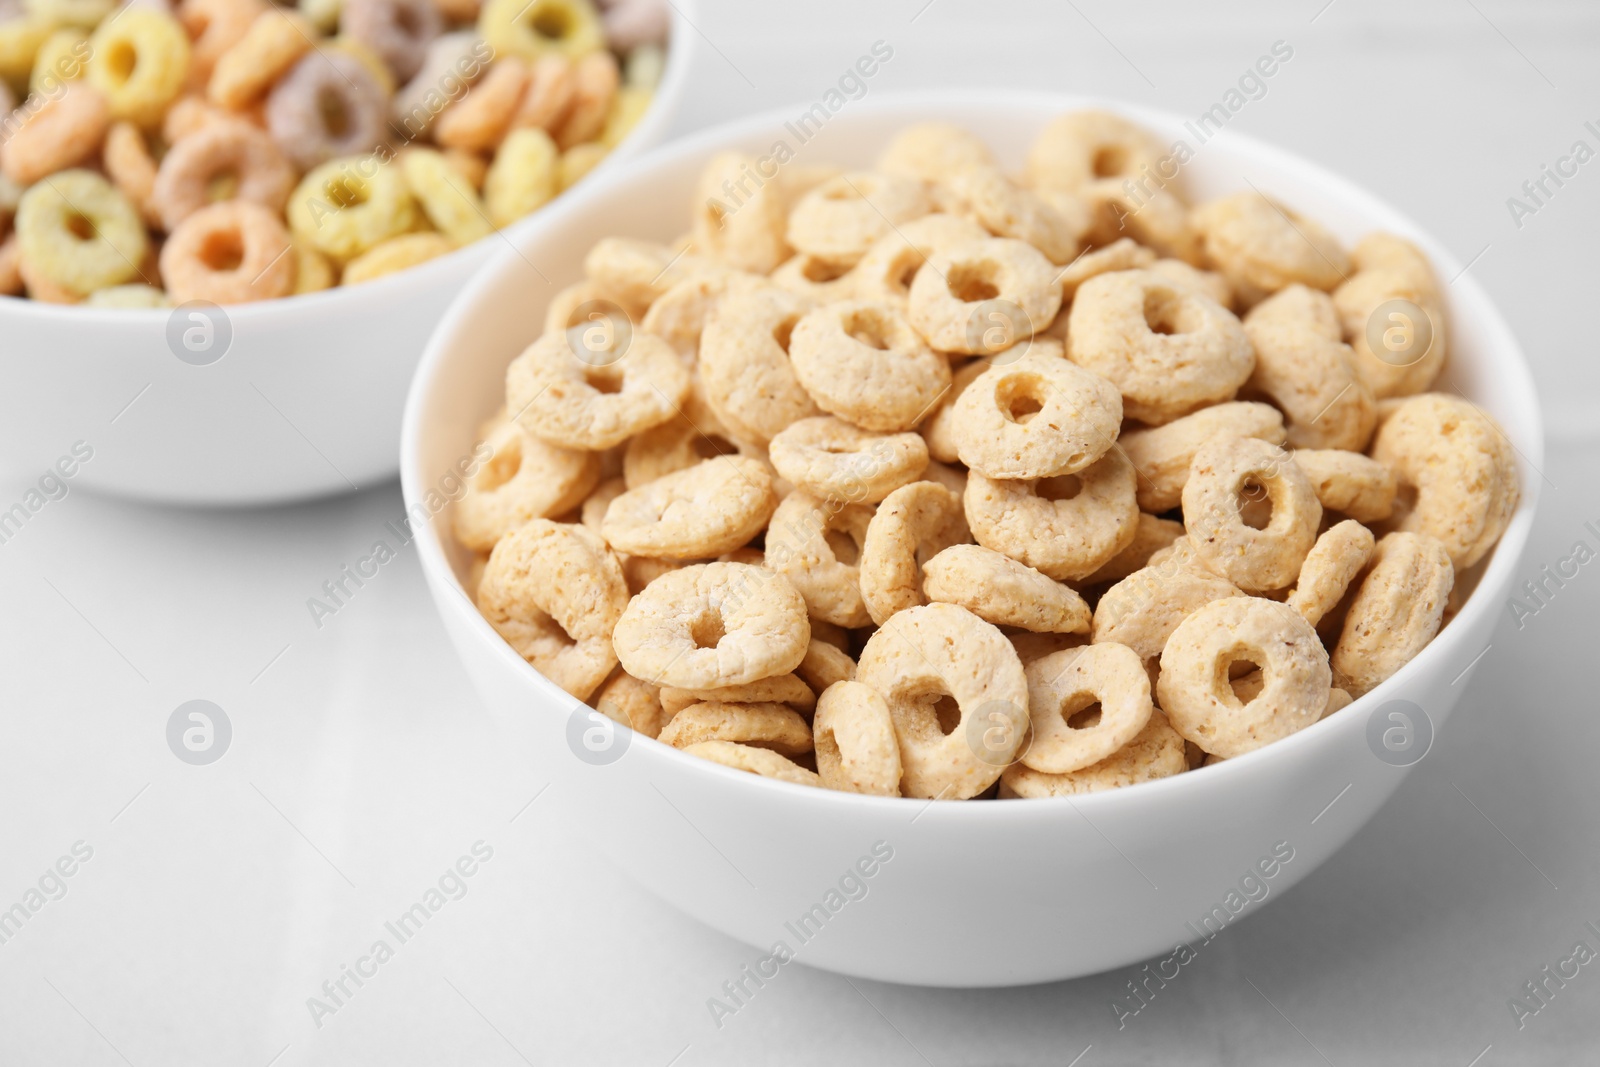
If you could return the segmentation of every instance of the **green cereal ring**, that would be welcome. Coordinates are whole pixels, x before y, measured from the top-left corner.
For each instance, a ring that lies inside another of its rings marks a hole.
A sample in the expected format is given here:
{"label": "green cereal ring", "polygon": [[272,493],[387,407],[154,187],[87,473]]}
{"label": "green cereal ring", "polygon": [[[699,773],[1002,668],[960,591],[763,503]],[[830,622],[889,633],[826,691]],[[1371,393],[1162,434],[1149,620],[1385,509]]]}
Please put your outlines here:
{"label": "green cereal ring", "polygon": [[99,26],[91,38],[87,80],[108,97],[113,119],[126,119],[148,128],[159,124],[168,105],[176,98],[186,82],[190,60],[190,43],[184,28],[172,17],[153,10],[134,8]]}
{"label": "green cereal ring", "polygon": [[403,172],[409,188],[434,226],[459,244],[464,245],[487,235],[492,229],[488,213],[471,184],[457,172],[441,153],[430,149],[417,148],[405,153],[401,160]]}
{"label": "green cereal ring", "polygon": [[600,17],[593,3],[585,0],[486,0],[479,17],[478,29],[497,55],[508,55],[532,61],[550,54],[562,54],[575,60],[605,47],[605,37]]}
{"label": "green cereal ring", "polygon": [[66,170],[51,176],[28,189],[20,200],[15,225],[22,255],[38,275],[80,295],[129,282],[139,276],[139,267],[149,250],[148,234],[136,207],[101,175],[85,170]]}
{"label": "green cereal ring", "polygon": [[291,230],[295,237],[343,264],[388,238],[412,230],[417,218],[416,205],[400,167],[388,166],[385,159],[376,154],[331,160],[309,172],[291,194],[287,212]]}

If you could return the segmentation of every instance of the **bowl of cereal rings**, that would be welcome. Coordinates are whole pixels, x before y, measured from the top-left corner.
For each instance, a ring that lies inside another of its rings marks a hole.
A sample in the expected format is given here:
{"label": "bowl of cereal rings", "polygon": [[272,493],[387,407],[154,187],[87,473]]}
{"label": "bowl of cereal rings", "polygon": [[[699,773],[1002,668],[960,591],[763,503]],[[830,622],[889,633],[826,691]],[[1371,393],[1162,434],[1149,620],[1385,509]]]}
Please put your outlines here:
{"label": "bowl of cereal rings", "polygon": [[[1071,978],[1154,957],[1169,980],[1223,929],[1308,875],[1354,835],[1424,756],[1483,656],[1534,516],[1542,451],[1541,415],[1523,354],[1487,295],[1439,244],[1391,207],[1322,167],[1250,138],[1222,132],[1198,145],[1180,117],[1118,103],[1035,92],[877,95],[796,133],[793,108],[707,130],[595,181],[521,231],[456,301],[433,336],[413,384],[402,435],[402,483],[436,608],[486,705],[536,773],[580,799],[590,842],[654,894],[760,952],[763,981],[793,960],[869,979],[951,986],[997,986]],[[520,255],[536,247],[557,292],[545,303]]]}
{"label": "bowl of cereal rings", "polygon": [[692,31],[666,0],[305,0],[298,8],[254,0],[32,0],[0,2],[0,380],[0,463],[17,475],[48,467],[76,444],[94,454],[74,472],[78,483],[113,493],[185,504],[260,504],[348,491],[392,477],[405,386],[431,329],[453,295],[514,229],[588,175],[662,138],[684,88]]}

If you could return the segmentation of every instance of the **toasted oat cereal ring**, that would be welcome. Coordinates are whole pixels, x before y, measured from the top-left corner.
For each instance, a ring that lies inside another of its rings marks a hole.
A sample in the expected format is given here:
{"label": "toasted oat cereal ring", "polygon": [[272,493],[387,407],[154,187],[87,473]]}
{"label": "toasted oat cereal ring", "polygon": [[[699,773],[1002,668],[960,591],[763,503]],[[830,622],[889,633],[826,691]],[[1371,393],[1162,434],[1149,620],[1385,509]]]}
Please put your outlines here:
{"label": "toasted oat cereal ring", "polygon": [[1081,200],[1088,218],[1084,227],[1086,241],[1096,245],[1108,244],[1123,237],[1129,237],[1161,255],[1198,266],[1203,263],[1199,234],[1191,223],[1190,210],[1180,199],[1168,191],[1155,189],[1147,197],[1130,189],[1122,180],[1095,181],[1073,195]]}
{"label": "toasted oat cereal ring", "polygon": [[[1006,238],[993,238],[949,247],[933,255],[910,283],[909,319],[929,344],[941,351],[985,355],[1045,328],[1055,317],[1061,304],[1061,289],[1049,259],[1026,242]],[[1004,344],[996,346],[986,338],[990,310],[1016,321]]]}
{"label": "toasted oat cereal ring", "polygon": [[507,404],[532,433],[554,444],[593,450],[609,448],[672,417],[689,392],[689,375],[682,362],[665,342],[641,331],[635,331],[621,356],[606,364],[597,361],[612,357],[608,352],[592,353],[562,333],[547,333],[527,349],[507,369]]}
{"label": "toasted oat cereal ring", "polygon": [[817,405],[801,382],[793,348],[808,306],[799,297],[768,286],[729,293],[712,308],[705,321],[699,345],[699,368],[709,407],[734,434],[757,443],[765,443],[796,421],[820,414]]}
{"label": "toasted oat cereal ring", "polygon": [[1314,627],[1339,603],[1356,577],[1369,562],[1375,542],[1372,532],[1355,520],[1347,519],[1334,525],[1320,536],[1306,558],[1295,586],[1285,602],[1299,613]]}
{"label": "toasted oat cereal ring", "polygon": [[854,294],[852,268],[844,264],[825,261],[804,253],[792,255],[771,272],[767,280],[778,287],[816,304],[851,298]]}
{"label": "toasted oat cereal ring", "polygon": [[704,327],[713,310],[724,297],[735,292],[742,293],[765,285],[765,279],[743,272],[727,272],[692,276],[680,280],[653,300],[640,323],[641,328],[664,339],[683,357],[693,360],[697,358]]}
{"label": "toasted oat cereal ring", "polygon": [[441,28],[440,13],[431,0],[343,0],[339,24],[341,31],[373,50],[397,79],[403,80],[412,77],[423,65],[430,42],[439,35]]}
{"label": "toasted oat cereal ring", "polygon": [[781,476],[818,498],[859,503],[877,503],[902,486],[917,480],[927,466],[928,452],[924,438],[913,432],[886,435],[870,433],[829,415],[797,420],[771,439],[768,457]]}
{"label": "toasted oat cereal ring", "polygon": [[737,770],[793,784],[820,787],[821,783],[817,774],[770,750],[726,741],[712,740],[690,745],[681,750],[686,753]]}
{"label": "toasted oat cereal ring", "polygon": [[[1161,655],[1161,672],[1157,687],[1160,706],[1178,733],[1210,753],[1232,759],[1289,735],[1317,722],[1328,702],[1331,676],[1327,653],[1310,624],[1290,606],[1254,597],[1232,597],[1207,604],[1182,621],[1172,633]],[[1240,662],[1257,664],[1263,675],[1262,689],[1246,704],[1229,684],[1229,667]]]}
{"label": "toasted oat cereal ring", "polygon": [[904,176],[928,182],[943,182],[952,174],[971,167],[994,165],[994,158],[982,139],[960,126],[942,122],[922,122],[904,128],[892,138],[878,158],[875,168],[884,173]]}
{"label": "toasted oat cereal ring", "polygon": [[267,7],[252,21],[243,36],[217,58],[206,92],[211,101],[234,110],[241,110],[264,95],[293,66],[314,47],[315,30],[305,18],[294,11]]}
{"label": "toasted oat cereal ring", "polygon": [[490,233],[493,228],[488,212],[472,184],[460,174],[444,154],[426,148],[411,148],[401,155],[401,164],[409,188],[430,222],[457,244],[464,245]]}
{"label": "toasted oat cereal ring", "polygon": [[810,687],[794,674],[784,674],[741,685],[710,689],[689,689],[665,687],[660,690],[660,699],[663,708],[669,718],[693,704],[710,701],[732,704],[775,704],[786,705],[797,711],[809,713],[816,707],[816,695]]}
{"label": "toasted oat cereal ring", "polygon": [[137,278],[150,247],[146,230],[135,206],[102,176],[84,169],[59,172],[27,189],[21,196],[13,222],[25,280],[31,272],[42,280],[80,296],[104,288],[125,283]]}
{"label": "toasted oat cereal ring", "polygon": [[[3,142],[4,152],[0,156],[0,173],[18,185],[30,186],[58,172],[82,163],[94,154],[105,134],[109,120],[109,110],[104,96],[94,86],[72,81],[54,98],[44,100],[30,114],[26,107],[19,109],[21,121]],[[9,130],[14,114],[5,116]]]}
{"label": "toasted oat cereal ring", "polygon": [[[871,636],[862,652],[856,680],[877,692],[889,706],[902,761],[901,794],[921,798],[967,799],[984,792],[1015,757],[1025,738],[1028,724],[1027,682],[1017,654],[999,630],[962,608],[947,604],[930,604],[906,609]],[[940,719],[957,713],[960,719],[947,734]]]}
{"label": "toasted oat cereal ring", "polygon": [[[558,290],[546,307],[543,328],[544,334],[561,334],[574,328],[590,324],[601,325],[601,319],[609,320],[609,328],[619,337],[629,330],[635,308],[619,306],[611,307],[618,302],[614,295],[605,293],[598,285],[589,281],[582,281]],[[585,307],[594,304],[598,307]]]}
{"label": "toasted oat cereal ring", "polygon": [[154,204],[152,195],[158,172],[158,167],[142,132],[132,123],[120,122],[112,125],[107,132],[101,151],[102,164],[107,175],[121,192],[137,207],[148,223],[158,225],[160,221],[159,213]]}
{"label": "toasted oat cereal ring", "polygon": [[492,454],[467,480],[467,489],[455,507],[453,526],[457,540],[472,550],[490,550],[504,535],[532,520],[560,515],[583,502],[599,482],[600,462],[597,453],[555,447],[536,438],[512,420],[498,425],[485,442]]}
{"label": "toasted oat cereal ring", "polygon": [[799,756],[811,751],[813,747],[811,728],[796,711],[780,703],[734,703],[722,701],[707,701],[689,705],[676,713],[659,733],[659,741],[681,749],[707,741],[726,741],[770,750],[786,756]]}
{"label": "toasted oat cereal ring", "polygon": [[857,171],[838,175],[805,193],[793,208],[788,219],[787,240],[797,251],[824,262],[852,265],[859,261],[872,245],[904,223],[928,214],[932,207],[924,185],[919,180],[871,171]]}
{"label": "toasted oat cereal ring", "polygon": [[657,738],[670,717],[663,708],[657,687],[634,677],[618,667],[593,695],[592,706],[603,715],[647,737]]}
{"label": "toasted oat cereal ring", "polygon": [[946,548],[969,541],[970,535],[959,496],[937,483],[924,481],[912,483],[893,492],[881,503],[869,522],[859,564],[861,593],[872,622],[882,627],[894,614],[928,602],[922,587],[921,565]]}
{"label": "toasted oat cereal ring", "polygon": [[[1430,387],[1442,368],[1447,352],[1447,325],[1438,283],[1427,257],[1412,243],[1390,234],[1372,233],[1360,240],[1351,256],[1357,270],[1334,291],[1333,297],[1345,334],[1354,351],[1354,369],[1377,398],[1418,394]],[[1371,342],[1376,335],[1381,352],[1374,349]]]}
{"label": "toasted oat cereal ring", "polygon": [[414,141],[423,136],[446,107],[461,96],[472,83],[486,71],[494,53],[482,39],[472,32],[463,30],[440,35],[427,44],[422,65],[394,94],[388,105],[392,128],[403,140]]}
{"label": "toasted oat cereal ring", "polygon": [[572,104],[576,88],[573,62],[563,55],[555,54],[542,57],[530,65],[528,84],[512,121],[513,128],[538,128],[550,133],[558,129]]}
{"label": "toasted oat cereal ring", "polygon": [[440,233],[424,231],[399,235],[381,242],[350,261],[345,267],[341,277],[341,284],[345,286],[355,285],[402,271],[455,251],[457,246],[451,239]]}
{"label": "toasted oat cereal ring", "polygon": [[[1121,237],[1108,245],[1088,251],[1076,258],[1059,272],[1064,302],[1070,302],[1081,285],[1091,278],[1107,273],[1153,267],[1159,261],[1155,252],[1126,237]],[[1057,322],[1063,321],[1064,316],[1058,316]]]}
{"label": "toasted oat cereal ring", "polygon": [[127,9],[114,18],[102,23],[90,38],[85,79],[105,96],[113,119],[131,121],[147,129],[159,125],[167,106],[178,96],[187,79],[191,48],[185,29],[170,15],[149,9]]}
{"label": "toasted oat cereal ring", "polygon": [[1013,630],[1005,635],[1017,653],[1024,667],[1045,657],[1070,648],[1081,647],[1089,643],[1085,635]]}
{"label": "toasted oat cereal ring", "polygon": [[655,684],[694,689],[710,689],[743,684],[791,672],[804,660],[811,635],[803,598],[784,577],[760,567],[736,563],[716,562],[687,566],[661,575],[634,597],[616,625],[614,641],[619,658],[630,673]]}
{"label": "toasted oat cereal ring", "polygon": [[923,573],[923,590],[929,601],[957,604],[992,624],[1045,632],[1088,633],[1091,623],[1090,609],[1078,592],[1000,553],[978,545],[960,544],[944,549],[926,562]]}
{"label": "toasted oat cereal ring", "polygon": [[[1096,643],[1115,642],[1129,646],[1146,661],[1160,655],[1171,634],[1181,621],[1206,604],[1225,598],[1242,596],[1240,590],[1230,582],[1186,560],[1183,555],[1169,551],[1164,560],[1158,552],[1147,565],[1111,587],[1099,598],[1094,611],[1093,639]],[[1185,543],[1181,537],[1174,545]]]}
{"label": "toasted oat cereal ring", "polygon": [[367,67],[349,54],[330,50],[305,55],[269,90],[265,112],[268,130],[281,151],[302,169],[309,169],[334,158],[362,153],[375,147],[386,135],[386,103],[382,88]]}
{"label": "toasted oat cereal ring", "polygon": [[1201,445],[1214,438],[1234,436],[1256,438],[1275,445],[1283,444],[1286,436],[1281,413],[1267,403],[1232,401],[1205,408],[1154,428],[1128,431],[1119,438],[1118,443],[1138,471],[1138,504],[1145,511],[1158,514],[1178,506],[1194,455]]}
{"label": "toasted oat cereal ring", "polygon": [[1058,774],[1035,771],[1020,761],[1009,766],[1002,775],[999,795],[1001,799],[1070,796],[1130,786],[1182,773],[1188,767],[1184,739],[1172,728],[1166,716],[1159,710],[1154,710],[1144,728],[1125,746],[1103,760],[1079,770]]}
{"label": "toasted oat cereal ring", "polygon": [[888,305],[846,300],[807,312],[792,329],[789,352],[797,380],[820,408],[864,429],[879,432],[896,432],[913,428],[949,387],[951,376],[948,360],[928,347],[905,317]]}
{"label": "toasted oat cereal ring", "polygon": [[572,77],[573,93],[563,118],[552,134],[559,147],[564,151],[582,143],[597,141],[604,130],[618,91],[620,74],[616,60],[610,51],[600,50],[584,56],[574,64]]}
{"label": "toasted oat cereal ring", "polygon": [[1032,737],[1018,759],[1030,769],[1051,775],[1080,770],[1108,758],[1128,744],[1146,727],[1153,712],[1150,681],[1141,658],[1130,648],[1110,642],[1064,650],[1035,661],[1026,667]]}
{"label": "toasted oat cereal ring", "polygon": [[1342,689],[1335,687],[1330,690],[1328,702],[1323,711],[1322,718],[1326,718],[1343,709],[1353,703],[1354,699],[1349,693]]}
{"label": "toasted oat cereal ring", "polygon": [[1250,374],[1255,361],[1250,341],[1237,317],[1199,292],[1147,270],[1104,273],[1081,284],[1069,311],[1068,358],[1110,381],[1122,391],[1125,415],[1157,426],[1210,404],[1231,399]]}
{"label": "toasted oat cereal ring", "polygon": [[1081,110],[1059,115],[1042,129],[1029,149],[1025,174],[1028,185],[1076,191],[1095,181],[1110,179],[1140,179],[1158,168],[1164,154],[1163,146],[1151,133],[1119,116],[1105,111]]}
{"label": "toasted oat cereal ring", "polygon": [[490,218],[497,227],[507,226],[542,206],[560,191],[559,173],[561,157],[549,135],[538,129],[514,129],[507,134],[488,169],[484,185],[484,195]]}
{"label": "toasted oat cereal ring", "polygon": [[513,56],[501,56],[494,61],[482,78],[447,105],[431,125],[432,138],[440,145],[479,151],[490,151],[502,140],[509,129],[527,83],[527,68],[522,61]]}
{"label": "toasted oat cereal ring", "polygon": [[838,265],[809,257],[795,257],[775,272],[773,281],[783,284],[778,275],[793,264],[802,277],[816,285],[818,298],[835,299],[839,295],[827,287],[837,278],[836,284],[856,299],[890,303],[899,308],[907,308],[912,284],[916,275],[931,256],[952,247],[986,239],[986,231],[975,222],[957,215],[934,212],[897,226],[874,243],[847,274],[840,278]]}
{"label": "toasted oat cereal ring", "polygon": [[488,0],[482,7],[478,22],[478,30],[498,55],[514,56],[530,62],[550,54],[561,54],[575,60],[605,47],[603,28],[598,12],[589,0]]}
{"label": "toasted oat cereal ring", "polygon": [[805,657],[795,672],[817,693],[823,693],[837,682],[855,680],[856,663],[847,652],[817,635],[829,624],[813,621],[813,637],[809,643]]}
{"label": "toasted oat cereal ring", "polygon": [[1247,307],[1290,284],[1299,283],[1315,289],[1332,290],[1350,275],[1351,261],[1335,237],[1318,224],[1254,191],[1235,194],[1196,208],[1190,217],[1199,234],[1207,262],[1226,277]]}
{"label": "toasted oat cereal ring", "polygon": [[1018,360],[993,366],[961,393],[954,406],[954,432],[960,460],[973,471],[994,479],[1034,479],[1076,473],[1098,461],[1112,447],[1122,421],[1122,399],[1116,385],[1057,356],[1030,353]]}
{"label": "toasted oat cereal ring", "polygon": [[[1210,568],[1251,594],[1282,589],[1293,582],[1314,542],[1323,512],[1308,478],[1285,450],[1255,438],[1212,438],[1196,451],[1181,498],[1189,543]],[[1270,522],[1263,528],[1252,527],[1241,512],[1241,501],[1263,494],[1271,501]]]}
{"label": "toasted oat cereal ring", "polygon": [[1235,299],[1232,287],[1224,276],[1214,271],[1204,270],[1180,259],[1162,258],[1149,265],[1149,269],[1177,283],[1186,285],[1197,290],[1224,307],[1233,310],[1235,306]]}
{"label": "toasted oat cereal ring", "polygon": [[1134,539],[1128,546],[1091,575],[1081,580],[1086,586],[1119,581],[1146,566],[1155,553],[1169,546],[1185,533],[1182,523],[1164,519],[1143,512],[1139,515]]}
{"label": "toasted oat cereal ring", "polygon": [[612,646],[612,632],[628,605],[628,593],[620,566],[599,538],[580,526],[536,519],[509,533],[497,543],[485,571],[477,599],[483,615],[512,648],[550,680],[582,701],[606,679],[618,662]]}
{"label": "toasted oat cereal ring", "polygon": [[630,439],[626,446],[623,463],[626,488],[632,489],[717,456],[738,454],[739,448],[728,437],[718,421],[708,412],[697,412],[695,416],[677,416]]}
{"label": "toasted oat cereal ring", "polygon": [[600,482],[582,503],[580,513],[580,521],[585,527],[598,534],[605,512],[611,501],[628,489],[622,477],[614,477]]}
{"label": "toasted oat cereal ring", "polygon": [[1397,492],[1395,475],[1383,464],[1356,452],[1335,450],[1295,449],[1293,459],[1307,475],[1320,502],[1325,510],[1338,512],[1367,525],[1388,518],[1393,510]]}
{"label": "toasted oat cereal ring", "polygon": [[1340,325],[1332,300],[1327,294],[1295,283],[1256,305],[1244,319],[1244,328],[1254,347],[1257,360],[1246,390],[1270,398],[1285,414],[1288,445],[1297,448],[1327,448],[1361,450],[1370,438],[1375,421],[1374,401],[1370,390],[1353,369],[1353,352],[1340,338]]}
{"label": "toasted oat cereal ring", "polygon": [[197,299],[219,304],[241,303],[285,296],[293,291],[296,262],[290,252],[291,237],[275,213],[249,200],[232,200],[210,205],[190,214],[172,231],[160,253],[160,272],[168,291],[177,304]]}
{"label": "toasted oat cereal ring", "polygon": [[[776,179],[776,164],[737,152],[722,152],[711,158],[701,175],[696,194],[697,205],[693,222],[693,246],[737,268],[767,275],[791,254],[786,240],[787,208],[781,185]],[[753,189],[748,195],[730,202],[725,182],[732,188]]]}
{"label": "toasted oat cereal ring", "polygon": [[214,192],[219,182],[231,181],[233,188],[229,197],[257,203],[275,213],[282,211],[294,186],[296,171],[267,134],[241,121],[209,124],[173,144],[161,161],[150,193],[150,202],[158,214],[163,228],[170,232],[192,213],[213,202]]}
{"label": "toasted oat cereal ring", "polygon": [[855,793],[899,797],[903,770],[892,715],[884,698],[871,688],[853,681],[840,681],[825,691],[819,701],[813,727],[818,774],[824,787]]}
{"label": "toasted oat cereal ring", "polygon": [[664,244],[628,238],[608,237],[596,242],[584,258],[585,274],[604,290],[642,309],[651,304],[673,286],[687,279],[726,274],[729,269],[704,256],[679,252]]}
{"label": "toasted oat cereal ring", "polygon": [[1027,242],[1043,253],[1054,264],[1068,263],[1078,252],[1081,229],[1075,220],[1032,191],[1016,186],[995,167],[979,166],[958,171],[945,179],[963,214],[970,216],[994,236]]}
{"label": "toasted oat cereal ring", "polygon": [[1095,572],[1130,545],[1137,531],[1139,514],[1135,494],[1135,472],[1123,454],[1114,448],[1095,463],[1078,473],[1045,479],[997,480],[971,471],[964,499],[967,517],[977,542],[1019,561],[1056,580],[1082,579]]}
{"label": "toasted oat cereal ring", "polygon": [[641,592],[652,582],[663,575],[682,568],[687,565],[681,561],[654,559],[648,557],[621,555],[621,562],[630,593],[636,595]]}
{"label": "toasted oat cereal ring", "polygon": [[1479,561],[1501,536],[1518,504],[1519,490],[1515,453],[1508,439],[1486,412],[1458,396],[1433,392],[1406,399],[1380,427],[1370,451],[1372,458],[1392,471],[1404,495],[1414,491],[1414,500],[1405,506],[1396,503],[1394,528],[1439,539],[1460,571]]}
{"label": "toasted oat cereal ring", "polygon": [[923,421],[920,430],[932,460],[947,464],[960,462],[956,432],[955,403],[966,389],[993,365],[990,360],[979,358],[958,367],[953,371],[951,388],[940,401],[930,416]]}
{"label": "toasted oat cereal ring", "polygon": [[773,514],[765,540],[765,565],[788,578],[806,601],[808,612],[815,619],[850,628],[866,627],[872,621],[862,596],[860,563],[873,513],[869,506],[845,503],[842,499],[822,500],[801,489],[784,497]]}
{"label": "toasted oat cereal ring", "polygon": [[1374,549],[1367,572],[1351,602],[1332,659],[1335,684],[1355,697],[1363,696],[1414,658],[1439,632],[1456,573],[1445,545],[1427,534],[1394,531],[1381,538]]}
{"label": "toasted oat cereal ring", "polygon": [[704,461],[632,489],[613,500],[602,523],[602,534],[609,545],[628,554],[680,560],[703,559],[744,546],[766,526],[778,502],[767,465],[754,458],[726,456]]}
{"label": "toasted oat cereal ring", "polygon": [[295,238],[342,264],[388,238],[410,231],[416,223],[416,204],[399,168],[384,165],[377,155],[332,160],[308,172],[291,193],[286,215]]}

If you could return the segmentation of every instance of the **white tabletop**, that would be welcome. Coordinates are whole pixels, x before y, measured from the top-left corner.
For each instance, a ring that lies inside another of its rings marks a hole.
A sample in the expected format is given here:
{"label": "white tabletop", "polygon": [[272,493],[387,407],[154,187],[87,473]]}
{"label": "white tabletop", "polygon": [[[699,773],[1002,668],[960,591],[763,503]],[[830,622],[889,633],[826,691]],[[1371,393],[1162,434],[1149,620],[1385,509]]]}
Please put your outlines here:
{"label": "white tabletop", "polygon": [[[755,954],[662,906],[587,852],[585,811],[521,767],[485,717],[437,622],[412,552],[404,551],[318,627],[305,603],[402,515],[393,483],[342,498],[273,511],[173,511],[74,493],[47,506],[0,549],[0,812],[0,910],[40,888],[41,907],[0,945],[0,1063],[22,1065],[667,1064],[1103,1064],[1132,1062],[1482,1064],[1591,1061],[1600,1049],[1600,961],[1583,968],[1519,1027],[1507,1001],[1583,941],[1600,953],[1600,724],[1592,689],[1600,576],[1590,564],[1519,627],[1508,612],[1472,685],[1433,750],[1374,821],[1316,875],[1225,935],[1120,1032],[1111,1006],[1134,969],[1053,985],[1001,991],[934,991],[847,980],[799,967],[717,1028],[705,1000]],[[878,39],[895,50],[868,91],[942,84],[1023,86],[1105,94],[1198,114],[1277,40],[1294,56],[1233,122],[1373,187],[1443,239],[1498,299],[1533,359],[1553,436],[1540,522],[1522,569],[1529,578],[1600,528],[1600,438],[1591,429],[1600,394],[1600,361],[1593,358],[1600,162],[1590,162],[1516,226],[1505,201],[1580,138],[1597,148],[1600,12],[1577,0],[1518,6],[1502,0],[1197,4],[837,0],[772,6],[703,0],[694,16],[708,46],[678,127],[684,131],[761,107],[815,99]],[[493,853],[430,923],[336,1002],[321,992],[473,846]],[[186,766],[167,747],[168,717],[194,698],[220,705],[234,730],[226,757],[211,766]],[[20,499],[27,484],[3,482],[0,503]],[[313,1019],[311,996],[337,1007]]]}

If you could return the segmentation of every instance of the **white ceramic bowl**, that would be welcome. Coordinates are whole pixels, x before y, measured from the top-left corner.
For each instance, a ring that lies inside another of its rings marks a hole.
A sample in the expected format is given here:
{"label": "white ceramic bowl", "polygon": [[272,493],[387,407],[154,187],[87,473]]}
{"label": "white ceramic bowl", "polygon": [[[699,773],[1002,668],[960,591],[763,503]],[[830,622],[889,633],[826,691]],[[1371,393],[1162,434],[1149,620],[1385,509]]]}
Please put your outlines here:
{"label": "white ceramic bowl", "polygon": [[[74,484],[106,492],[173,503],[215,505],[266,504],[364,488],[393,477],[404,394],[430,331],[469,277],[512,241],[517,225],[439,259],[370,283],[303,296],[222,308],[233,335],[224,355],[203,366],[180,361],[168,339],[173,312],[64,307],[0,296],[0,473],[36,478],[81,440],[94,455],[76,471]],[[698,37],[677,4],[667,64],[654,101],[635,129],[586,180],[592,180],[662,139],[680,104]]]}
{"label": "white ceramic bowl", "polygon": [[[1149,784],[1072,799],[961,803],[872,798],[789,785],[722,768],[633,734],[614,763],[591,765],[571,698],[524,663],[478,615],[459,584],[468,560],[449,539],[447,507],[420,525],[420,560],[448,631],[489,709],[511,734],[536,774],[580,795],[587,838],[644,886],[714,928],[767,952],[780,940],[804,963],[853,975],[917,984],[983,987],[1064,979],[1171,952],[1181,940],[1205,950],[1203,917],[1223,908],[1211,926],[1253,913],[1263,884],[1269,901],[1308,874],[1349,839],[1393,792],[1407,771],[1380,759],[1369,746],[1369,720],[1389,727],[1393,700],[1413,701],[1439,727],[1466,686],[1461,676],[1485,648],[1528,535],[1540,486],[1542,427],[1531,378],[1516,342],[1485,294],[1445,250],[1387,205],[1315,165],[1245,137],[1224,135],[1204,144],[1186,168],[1188,188],[1199,200],[1255,185],[1326,225],[1348,242],[1377,227],[1416,239],[1450,285],[1451,364],[1442,388],[1457,388],[1495,414],[1522,456],[1522,502],[1466,605],[1437,639],[1386,683],[1331,719],[1245,757]],[[472,447],[474,426],[501,401],[504,367],[539,330],[542,295],[521,258],[500,254],[451,308],[431,340],[410,395],[403,434],[402,484],[414,517],[427,515],[426,495]],[[703,132],[597,180],[513,237],[558,284],[577,279],[584,251],[599,237],[616,234],[665,240],[684,229],[694,177],[709,153],[729,147],[765,153],[800,106]],[[892,132],[913,121],[944,117],[979,130],[1010,168],[1047,118],[1071,108],[1108,105],[1170,138],[1186,136],[1178,117],[1100,101],[1026,93],[961,93],[877,97],[848,105],[798,156],[802,162],[870,163]],[[827,896],[878,841],[893,851],[857,901]],[[1239,886],[1276,847],[1293,858]],[[843,903],[830,917],[796,931],[799,916]]]}

